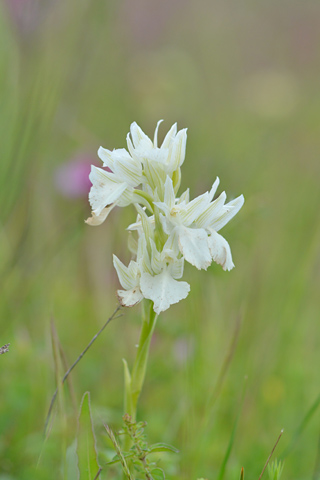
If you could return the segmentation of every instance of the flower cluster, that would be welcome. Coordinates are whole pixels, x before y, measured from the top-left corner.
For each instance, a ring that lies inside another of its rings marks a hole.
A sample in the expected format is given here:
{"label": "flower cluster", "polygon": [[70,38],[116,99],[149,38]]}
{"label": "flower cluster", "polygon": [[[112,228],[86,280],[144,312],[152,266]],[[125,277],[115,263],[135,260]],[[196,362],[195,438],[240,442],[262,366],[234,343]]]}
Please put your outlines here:
{"label": "flower cluster", "polygon": [[190,201],[189,189],[177,197],[181,179],[181,167],[185,158],[187,133],[186,128],[178,131],[175,123],[171,128],[159,148],[158,137],[159,121],[156,128],[153,141],[147,136],[135,122],[131,125],[127,140],[128,149],[118,149],[111,151],[100,147],[98,154],[106,170],[93,166],[89,177],[92,183],[89,198],[92,209],[92,215],[86,222],[91,225],[100,225],[116,205],[122,207],[133,204],[137,211],[137,218],[135,223],[129,226],[128,230],[137,234],[137,241],[131,234],[129,247],[135,258],[126,266],[114,255],[113,262],[123,290],[118,290],[118,297],[123,306],[133,306],[145,298],[152,300],[154,304],[154,311],[158,314],[186,297],[190,290],[189,283],[181,281],[185,260],[199,269],[206,269],[214,261],[221,265],[224,270],[231,270],[234,266],[229,244],[218,232],[240,209],[245,201],[242,195],[227,204],[225,191],[214,199],[219,182],[218,177],[209,191]]}

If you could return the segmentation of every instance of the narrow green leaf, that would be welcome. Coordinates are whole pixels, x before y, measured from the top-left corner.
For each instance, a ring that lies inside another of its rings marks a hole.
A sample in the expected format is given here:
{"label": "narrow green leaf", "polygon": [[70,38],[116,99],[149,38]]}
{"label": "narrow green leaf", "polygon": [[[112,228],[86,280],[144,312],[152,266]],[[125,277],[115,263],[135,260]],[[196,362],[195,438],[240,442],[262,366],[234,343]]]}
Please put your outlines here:
{"label": "narrow green leaf", "polygon": [[122,457],[118,456],[120,455],[115,455],[112,460],[106,463],[106,465],[112,465],[123,461],[123,458],[128,459],[126,458],[131,458],[135,455],[134,454],[133,452],[130,452],[126,453],[121,453]]}
{"label": "narrow green leaf", "polygon": [[65,402],[65,395],[62,380],[64,371],[62,365],[59,346],[60,344],[57,332],[54,323],[53,318],[51,321],[51,336],[53,353],[55,374],[57,387],[58,398],[59,416],[58,415],[59,426],[60,444],[63,461],[63,478],[66,480],[67,476],[67,461],[66,459],[68,435],[67,432],[67,416]]}
{"label": "narrow green leaf", "polygon": [[307,426],[318,409],[320,405],[320,395],[319,395],[309,409],[305,415],[302,420],[292,437],[292,439],[290,443],[283,453],[281,455],[283,459],[288,456],[295,447],[304,431]]}
{"label": "narrow green leaf", "polygon": [[78,460],[76,451],[77,445],[76,439],[75,438],[73,442],[68,448],[66,454],[66,478],[69,480],[75,480],[75,479],[79,480]]}
{"label": "narrow green leaf", "polygon": [[245,395],[246,386],[246,382],[247,378],[245,376],[245,380],[243,389],[239,408],[238,413],[234,422],[234,425],[232,431],[227,449],[221,467],[218,477],[218,480],[222,480],[224,476],[227,463],[230,456],[235,438],[235,436],[240,416]]}
{"label": "narrow green leaf", "polygon": [[80,480],[93,480],[96,478],[100,468],[98,461],[96,447],[96,442],[93,427],[90,404],[90,393],[88,391],[83,395],[81,403],[78,428],[77,443],[78,466],[80,475]]}
{"label": "narrow green leaf", "polygon": [[150,446],[150,453],[159,452],[168,452],[179,453],[179,450],[172,446],[164,443],[157,443]]}
{"label": "narrow green leaf", "polygon": [[58,395],[58,400],[60,413],[63,423],[66,423],[66,417],[65,400],[63,387],[62,380],[64,371],[63,369],[62,362],[60,354],[60,344],[57,332],[53,320],[51,320],[51,336],[53,353],[54,363],[54,367],[56,380]]}

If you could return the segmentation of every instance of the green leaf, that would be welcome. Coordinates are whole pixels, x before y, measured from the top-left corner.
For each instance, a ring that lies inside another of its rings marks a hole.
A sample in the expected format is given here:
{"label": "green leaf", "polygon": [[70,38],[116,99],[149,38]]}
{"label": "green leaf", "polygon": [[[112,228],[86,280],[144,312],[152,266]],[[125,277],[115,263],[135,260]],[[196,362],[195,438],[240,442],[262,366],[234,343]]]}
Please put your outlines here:
{"label": "green leaf", "polygon": [[75,479],[79,480],[78,461],[76,450],[77,446],[76,438],[68,448],[66,454],[66,478],[69,480],[75,480]]}
{"label": "green leaf", "polygon": [[95,480],[100,469],[97,456],[95,434],[94,436],[93,425],[90,406],[90,393],[88,391],[83,395],[81,403],[78,428],[77,443],[78,466],[80,475],[80,480]]}
{"label": "green leaf", "polygon": [[281,462],[281,461],[274,460],[271,464],[268,464],[268,472],[269,480],[280,480],[281,475],[283,470],[283,465]]}
{"label": "green leaf", "polygon": [[165,480],[165,473],[161,468],[157,467],[151,471],[152,476],[154,480]]}
{"label": "green leaf", "polygon": [[[112,460],[106,463],[106,465],[112,465],[121,462],[122,460],[119,455],[115,455]],[[133,451],[128,453],[122,453],[122,457],[125,458],[132,458],[134,455]]]}
{"label": "green leaf", "polygon": [[179,453],[179,450],[172,446],[164,443],[157,443],[155,444],[154,444],[149,447],[150,451],[150,453],[161,452],[168,452]]}

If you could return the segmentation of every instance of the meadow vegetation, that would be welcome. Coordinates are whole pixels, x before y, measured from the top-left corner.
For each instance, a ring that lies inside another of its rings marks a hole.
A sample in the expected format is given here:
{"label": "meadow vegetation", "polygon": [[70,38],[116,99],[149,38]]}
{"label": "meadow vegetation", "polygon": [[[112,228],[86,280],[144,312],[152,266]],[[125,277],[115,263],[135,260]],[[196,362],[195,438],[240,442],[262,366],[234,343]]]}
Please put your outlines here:
{"label": "meadow vegetation", "polygon": [[[159,464],[169,479],[238,479],[243,466],[246,479],[258,478],[281,429],[285,430],[273,456],[285,462],[281,479],[320,479],[320,340],[319,309],[320,258],[319,187],[319,73],[320,9],[316,0],[300,3],[267,1],[241,3],[203,0],[151,2],[134,0],[95,2],[89,0],[40,2],[35,0],[2,1],[0,11],[0,183],[1,210],[0,237],[1,319],[0,346],[10,343],[9,351],[1,355],[0,436],[0,480],[77,478],[72,469],[80,404],[88,406],[88,390],[102,469],[101,478],[116,478],[104,465],[116,454],[104,423],[115,432],[122,428],[123,402],[123,357],[133,363],[140,325],[140,306],[121,310],[121,315],[108,325],[70,375],[63,388],[59,389],[45,442],[43,432],[51,397],[64,373],[116,309],[118,280],[112,264],[112,252],[129,264],[126,227],[132,220],[134,210],[114,208],[104,225],[94,229],[83,222],[90,214],[85,179],[90,163],[100,165],[96,152],[100,145],[110,149],[125,147],[125,136],[134,120],[151,136],[159,118],[165,119],[159,134],[160,139],[176,120],[179,129],[188,127],[188,143],[181,192],[190,186],[192,198],[211,188],[217,175],[230,200],[243,192],[246,202],[240,213],[222,230],[231,245],[235,269],[226,273],[215,263],[205,272],[186,265],[185,280],[192,285],[189,297],[160,315],[151,347],[147,376],[138,411],[138,420],[146,422],[149,445],[165,442],[180,451],[161,453]],[[91,425],[87,410],[83,413],[84,425]]]}

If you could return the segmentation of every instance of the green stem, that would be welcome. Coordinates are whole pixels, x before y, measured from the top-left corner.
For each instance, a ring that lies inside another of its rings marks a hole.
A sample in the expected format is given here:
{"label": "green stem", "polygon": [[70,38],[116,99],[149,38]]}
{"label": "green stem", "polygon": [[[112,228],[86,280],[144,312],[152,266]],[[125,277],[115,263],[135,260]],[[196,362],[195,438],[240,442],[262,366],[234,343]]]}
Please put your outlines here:
{"label": "green stem", "polygon": [[[124,408],[125,412],[131,416],[133,422],[136,422],[138,400],[143,386],[146,372],[149,353],[149,349],[154,329],[156,324],[157,316],[153,309],[153,302],[149,300],[143,300],[142,324],[138,348],[131,375],[130,374],[126,361],[124,359],[125,379],[125,391]],[[131,444],[131,439],[126,434],[124,441],[123,449],[126,453],[130,450]]]}
{"label": "green stem", "polygon": [[130,384],[130,392],[126,392],[126,405],[127,411],[124,413],[128,413],[132,417],[132,421],[136,421],[137,406],[139,397],[143,386],[148,362],[150,344],[158,315],[153,311],[153,302],[145,299],[142,320],[142,326],[140,334],[139,345],[138,345],[136,358],[133,366]]}

